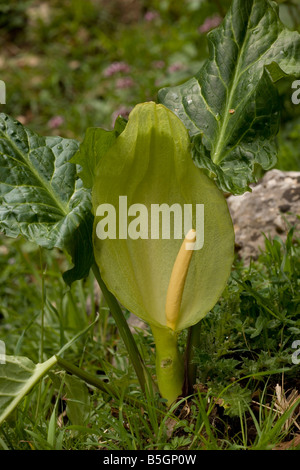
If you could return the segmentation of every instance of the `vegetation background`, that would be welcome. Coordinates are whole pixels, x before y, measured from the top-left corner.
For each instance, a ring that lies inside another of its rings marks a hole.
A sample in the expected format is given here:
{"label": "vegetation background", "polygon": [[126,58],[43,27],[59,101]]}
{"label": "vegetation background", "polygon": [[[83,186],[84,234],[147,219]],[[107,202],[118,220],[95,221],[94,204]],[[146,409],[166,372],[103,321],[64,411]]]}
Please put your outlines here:
{"label": "vegetation background", "polygon": [[[64,137],[72,137],[82,140],[87,127],[100,126],[110,129],[118,113],[126,116],[135,104],[149,100],[156,100],[157,92],[161,87],[179,84],[197,72],[208,55],[206,33],[218,25],[230,6],[230,0],[162,0],[54,0],[42,1],[26,0],[22,1],[0,1],[0,21],[2,45],[0,59],[0,75],[7,85],[7,103],[2,110],[44,135],[58,134]],[[282,145],[279,166],[299,168],[299,159],[297,154],[299,129],[299,107],[291,106],[290,89],[284,97],[283,136],[288,137],[288,145]],[[299,1],[279,1],[282,22],[292,29],[299,29],[300,20]]]}
{"label": "vegetation background", "polygon": [[[138,408],[124,404],[124,395],[113,405],[96,390],[59,370],[50,374],[40,387],[27,396],[15,416],[0,429],[0,447],[7,449],[216,449],[300,447],[298,411],[293,400],[300,389],[298,367],[291,364],[292,342],[300,338],[299,299],[300,248],[291,228],[286,243],[277,240],[266,240],[266,248],[257,262],[244,267],[242,260],[237,260],[232,277],[222,298],[203,323],[200,348],[197,355],[198,381],[194,398],[167,413],[158,397]],[[0,58],[0,78],[7,86],[6,104],[0,109],[42,135],[58,135],[83,141],[86,128],[98,126],[111,129],[118,114],[126,117],[136,103],[157,99],[157,91],[164,86],[179,84],[197,72],[208,55],[206,33],[220,23],[231,2],[226,0],[90,0],[6,1],[0,0],[0,31],[2,44]],[[8,354],[27,356],[35,362],[44,360],[59,350],[62,345],[93,320],[97,310],[101,315],[96,330],[72,346],[66,354],[69,360],[125,390],[127,395],[136,396],[138,386],[113,322],[92,277],[76,282],[69,290],[63,283],[61,273],[67,262],[63,253],[40,250],[22,239],[10,240],[0,235],[0,338],[5,341]],[[291,89],[282,89],[282,125],[278,136],[279,154],[276,169],[300,171],[300,106],[291,104]],[[287,26],[300,32],[300,4],[295,1],[279,1],[281,19]],[[154,369],[153,340],[150,331],[135,328],[135,336],[148,367]],[[286,366],[287,372],[282,375],[281,368]]]}

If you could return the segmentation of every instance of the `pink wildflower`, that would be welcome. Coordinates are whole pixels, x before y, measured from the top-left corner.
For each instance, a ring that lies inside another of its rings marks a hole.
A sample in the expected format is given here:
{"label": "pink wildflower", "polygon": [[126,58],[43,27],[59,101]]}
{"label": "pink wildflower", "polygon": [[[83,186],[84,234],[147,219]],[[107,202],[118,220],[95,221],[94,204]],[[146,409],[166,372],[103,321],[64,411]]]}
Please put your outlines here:
{"label": "pink wildflower", "polygon": [[134,86],[134,81],[129,77],[123,77],[116,80],[116,87],[119,89],[132,88],[130,87]]}
{"label": "pink wildflower", "polygon": [[161,60],[156,60],[158,61],[155,61],[152,63],[153,67],[157,69],[161,69],[164,68],[165,64],[165,62]]}
{"label": "pink wildflower", "polygon": [[64,119],[63,117],[58,115],[59,116],[55,116],[48,121],[48,127],[51,129],[55,129],[59,127],[64,123]]}
{"label": "pink wildflower", "polygon": [[215,15],[215,16],[207,18],[206,19],[204,23],[198,28],[198,31],[201,33],[205,33],[218,26],[222,22],[222,18],[218,15]]}
{"label": "pink wildflower", "polygon": [[129,108],[125,106],[120,106],[112,115],[112,126],[114,127],[116,119],[119,117],[117,116],[121,116],[126,119],[127,119],[132,108]]}
{"label": "pink wildflower", "polygon": [[124,62],[113,62],[103,71],[103,75],[106,77],[110,77],[116,74],[121,72],[124,73],[128,73],[130,72],[130,68],[129,65]]}
{"label": "pink wildflower", "polygon": [[147,11],[144,16],[145,21],[150,22],[156,20],[158,17],[159,19],[159,13],[155,11]]}
{"label": "pink wildflower", "polygon": [[171,64],[168,69],[169,72],[171,73],[182,70],[184,67],[184,65],[182,63],[176,62],[172,64]]}

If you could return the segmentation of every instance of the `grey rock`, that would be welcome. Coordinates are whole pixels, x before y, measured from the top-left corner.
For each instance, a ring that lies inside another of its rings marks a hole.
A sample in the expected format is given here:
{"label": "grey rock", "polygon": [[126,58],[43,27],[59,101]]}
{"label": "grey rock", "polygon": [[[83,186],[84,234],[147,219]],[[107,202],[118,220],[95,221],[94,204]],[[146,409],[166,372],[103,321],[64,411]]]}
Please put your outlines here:
{"label": "grey rock", "polygon": [[265,249],[264,234],[269,238],[280,237],[284,242],[287,233],[291,226],[296,226],[295,234],[299,235],[300,195],[300,172],[285,172],[275,169],[266,173],[262,179],[255,185],[252,185],[252,192],[248,192],[240,196],[231,196],[227,198],[228,205],[233,221],[235,231],[236,249],[239,255],[247,263],[251,259],[257,259],[261,249]]}
{"label": "grey rock", "polygon": [[138,331],[139,330],[146,330],[148,327],[146,323],[142,320],[137,317],[133,314],[131,313],[129,317],[128,322],[131,332],[134,333]]}

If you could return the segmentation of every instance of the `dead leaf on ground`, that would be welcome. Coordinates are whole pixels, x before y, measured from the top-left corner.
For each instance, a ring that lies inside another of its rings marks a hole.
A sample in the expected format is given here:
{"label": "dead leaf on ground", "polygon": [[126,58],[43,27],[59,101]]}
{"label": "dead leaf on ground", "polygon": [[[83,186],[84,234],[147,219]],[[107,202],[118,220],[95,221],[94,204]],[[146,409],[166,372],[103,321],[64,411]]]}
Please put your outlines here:
{"label": "dead leaf on ground", "polygon": [[297,434],[292,440],[285,442],[279,444],[274,447],[273,450],[289,450],[287,449],[298,447],[296,446],[300,445],[300,434]]}

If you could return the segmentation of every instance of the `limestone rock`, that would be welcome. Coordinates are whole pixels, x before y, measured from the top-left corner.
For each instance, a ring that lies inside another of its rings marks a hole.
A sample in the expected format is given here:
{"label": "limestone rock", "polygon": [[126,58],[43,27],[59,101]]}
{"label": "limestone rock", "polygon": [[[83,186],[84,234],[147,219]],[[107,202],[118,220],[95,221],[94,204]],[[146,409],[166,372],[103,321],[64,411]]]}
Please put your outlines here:
{"label": "limestone rock", "polygon": [[252,258],[256,259],[260,252],[260,248],[264,250],[264,238],[263,233],[268,237],[280,236],[284,241],[288,231],[291,226],[296,226],[295,234],[299,235],[300,213],[300,172],[285,172],[274,169],[266,173],[262,179],[255,185],[252,186],[252,193],[248,192],[240,196],[230,196],[227,200],[229,208],[233,221],[235,231],[236,243],[236,249],[240,257],[244,259],[246,263]]}

